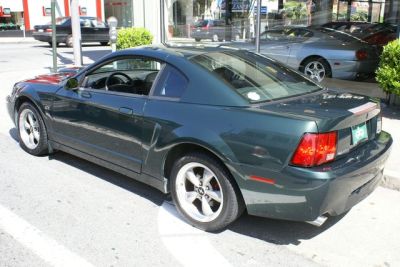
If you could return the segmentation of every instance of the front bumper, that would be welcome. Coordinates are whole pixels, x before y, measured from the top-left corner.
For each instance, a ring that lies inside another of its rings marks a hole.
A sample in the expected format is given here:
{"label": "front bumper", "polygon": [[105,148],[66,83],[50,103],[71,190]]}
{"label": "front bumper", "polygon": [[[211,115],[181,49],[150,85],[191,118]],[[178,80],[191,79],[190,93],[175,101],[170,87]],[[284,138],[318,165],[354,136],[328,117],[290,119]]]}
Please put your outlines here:
{"label": "front bumper", "polygon": [[275,184],[262,183],[241,177],[238,182],[249,214],[264,217],[300,221],[312,221],[323,214],[336,215],[344,213],[369,195],[379,184],[383,176],[384,165],[389,155],[392,143],[392,138],[388,133],[382,132],[377,139],[369,142],[351,152],[345,157],[319,167],[309,168],[303,168],[288,166],[279,172],[273,172],[251,166],[243,165],[237,166],[246,177],[253,175],[274,179]]}

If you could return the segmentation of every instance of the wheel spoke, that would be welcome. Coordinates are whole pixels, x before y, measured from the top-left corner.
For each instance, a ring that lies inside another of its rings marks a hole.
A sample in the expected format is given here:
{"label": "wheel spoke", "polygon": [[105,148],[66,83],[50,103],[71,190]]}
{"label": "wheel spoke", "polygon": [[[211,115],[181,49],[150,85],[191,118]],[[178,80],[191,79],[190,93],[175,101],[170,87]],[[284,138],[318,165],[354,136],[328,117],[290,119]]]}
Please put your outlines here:
{"label": "wheel spoke", "polygon": [[219,191],[206,190],[206,195],[207,195],[216,201],[220,203],[221,203],[221,192]]}
{"label": "wheel spoke", "polygon": [[202,199],[202,210],[204,215],[209,216],[213,214],[214,213],[211,208],[206,198],[204,196]]}
{"label": "wheel spoke", "polygon": [[36,141],[38,142],[40,137],[40,135],[39,131],[35,130],[33,130],[33,135]]}
{"label": "wheel spoke", "polygon": [[26,120],[24,120],[24,126],[25,130],[29,130],[30,129],[30,125],[28,121]]}
{"label": "wheel spoke", "polygon": [[34,123],[33,117],[31,113],[28,113],[27,116],[28,121],[31,127],[32,125],[33,127]]}
{"label": "wheel spoke", "polygon": [[206,169],[204,169],[203,176],[203,184],[206,185],[209,183],[214,176],[213,173],[212,173]]}
{"label": "wheel spoke", "polygon": [[200,181],[198,177],[194,174],[193,170],[190,170],[186,172],[186,176],[191,183],[196,186],[200,186]]}
{"label": "wheel spoke", "polygon": [[186,197],[187,201],[191,203],[198,197],[198,193],[194,191],[189,191],[191,192],[186,192]]}
{"label": "wheel spoke", "polygon": [[33,133],[30,133],[29,136],[29,140],[30,144],[33,144],[31,145],[35,144],[34,140],[34,136]]}

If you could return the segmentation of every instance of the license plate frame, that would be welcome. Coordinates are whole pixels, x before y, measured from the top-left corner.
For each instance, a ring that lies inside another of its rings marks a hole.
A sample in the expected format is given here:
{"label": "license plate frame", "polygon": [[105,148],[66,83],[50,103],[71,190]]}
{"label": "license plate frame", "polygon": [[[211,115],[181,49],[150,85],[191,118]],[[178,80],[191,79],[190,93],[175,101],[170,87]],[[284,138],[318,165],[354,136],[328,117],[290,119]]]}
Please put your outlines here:
{"label": "license plate frame", "polygon": [[352,138],[352,142],[353,146],[365,141],[368,140],[368,132],[366,122],[359,124],[351,127]]}

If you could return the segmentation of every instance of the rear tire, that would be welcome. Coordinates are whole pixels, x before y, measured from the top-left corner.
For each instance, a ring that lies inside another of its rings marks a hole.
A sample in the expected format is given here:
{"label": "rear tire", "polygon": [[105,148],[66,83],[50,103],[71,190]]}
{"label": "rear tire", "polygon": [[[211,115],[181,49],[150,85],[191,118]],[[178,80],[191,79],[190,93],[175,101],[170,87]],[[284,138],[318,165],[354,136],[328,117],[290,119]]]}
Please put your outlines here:
{"label": "rear tire", "polygon": [[199,38],[195,38],[196,43],[197,42],[200,42],[202,40]]}
{"label": "rear tire", "polygon": [[239,193],[234,187],[231,176],[223,166],[215,159],[205,154],[199,153],[191,153],[182,157],[175,162],[171,172],[170,187],[172,197],[179,212],[190,224],[200,229],[207,231],[216,231],[221,230],[234,221],[242,214],[244,206]]}
{"label": "rear tire", "polygon": [[108,44],[108,42],[100,42],[101,46],[107,46]]}
{"label": "rear tire", "polygon": [[332,77],[332,73],[331,68],[329,64],[324,58],[318,57],[314,57],[308,59],[303,62],[299,70],[311,79],[317,82],[322,82],[325,78],[329,78]]}
{"label": "rear tire", "polygon": [[48,154],[49,150],[47,132],[44,122],[38,110],[30,103],[26,102],[21,105],[18,112],[17,119],[18,119],[16,124],[18,129],[19,143],[22,149],[32,155],[38,156]]}

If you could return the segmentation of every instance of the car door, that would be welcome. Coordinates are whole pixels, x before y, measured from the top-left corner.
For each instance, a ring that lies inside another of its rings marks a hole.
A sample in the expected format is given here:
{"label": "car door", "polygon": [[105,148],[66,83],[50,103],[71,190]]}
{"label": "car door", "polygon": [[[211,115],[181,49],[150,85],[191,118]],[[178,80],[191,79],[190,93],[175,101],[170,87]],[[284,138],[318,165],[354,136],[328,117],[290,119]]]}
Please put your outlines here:
{"label": "car door", "polygon": [[[80,87],[76,90],[70,90],[62,88],[56,93],[52,108],[55,141],[59,142],[82,152],[99,158],[133,171],[140,173],[142,164],[143,109],[153,82],[161,67],[161,63],[153,59],[133,57],[128,57],[115,60],[87,73]],[[131,80],[127,83],[127,79],[124,75],[130,76]]]}
{"label": "car door", "polygon": [[99,42],[107,42],[109,39],[109,29],[106,24],[102,21],[96,18],[90,18],[91,22],[92,32],[91,31],[92,36],[90,37],[92,41]]}
{"label": "car door", "polygon": [[270,57],[282,63],[286,64],[289,56],[292,43],[293,43],[290,37],[288,37],[281,32],[273,30],[275,31],[267,31],[260,35],[260,51],[261,53]]}
{"label": "car door", "polygon": [[94,41],[93,39],[94,31],[91,22],[90,18],[85,17],[81,17],[80,19],[81,33],[82,42],[90,42]]}

